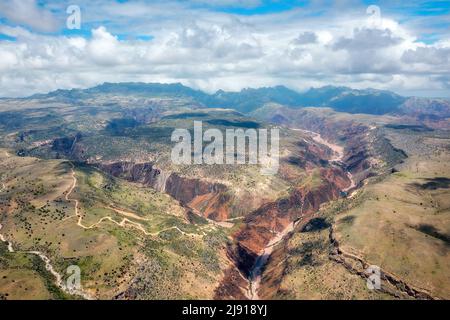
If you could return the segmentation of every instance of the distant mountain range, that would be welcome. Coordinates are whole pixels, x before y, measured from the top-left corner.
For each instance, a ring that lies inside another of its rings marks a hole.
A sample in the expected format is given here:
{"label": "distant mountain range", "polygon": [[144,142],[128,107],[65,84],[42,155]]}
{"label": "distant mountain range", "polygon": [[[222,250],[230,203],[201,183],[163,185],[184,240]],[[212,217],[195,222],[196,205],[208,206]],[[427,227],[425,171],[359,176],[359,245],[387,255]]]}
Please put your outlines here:
{"label": "distant mountain range", "polygon": [[97,95],[111,94],[120,95],[132,95],[146,97],[171,97],[186,98],[208,107],[231,108],[244,113],[249,113],[269,103],[275,103],[294,108],[299,108],[311,106],[318,107],[329,107],[337,111],[351,113],[360,113],[377,115],[390,114],[404,114],[417,116],[446,118],[450,117],[450,101],[443,99],[404,97],[390,91],[371,89],[358,90],[345,87],[326,86],[319,88],[312,88],[305,92],[298,92],[283,86],[244,89],[238,92],[229,92],[220,90],[211,95],[199,90],[195,90],[179,83],[170,84],[152,83],[136,83],[106,83],[87,89],[58,90],[45,94],[37,94],[29,98],[50,98],[76,100],[88,98]]}

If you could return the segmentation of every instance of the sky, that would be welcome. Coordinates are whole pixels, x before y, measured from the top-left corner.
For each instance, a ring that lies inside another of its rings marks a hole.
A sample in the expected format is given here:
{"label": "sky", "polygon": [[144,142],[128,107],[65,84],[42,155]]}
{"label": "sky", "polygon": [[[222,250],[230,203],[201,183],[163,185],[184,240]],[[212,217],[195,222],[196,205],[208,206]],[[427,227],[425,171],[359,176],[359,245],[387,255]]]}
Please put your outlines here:
{"label": "sky", "polygon": [[[315,1],[297,0],[156,0],[152,1],[100,0],[0,0],[0,97],[20,97],[60,89],[85,88],[106,82],[125,82],[132,81],[169,83],[176,82],[208,92],[219,90],[239,91],[243,88],[282,85],[300,91],[325,85],[346,86],[358,89],[369,88],[390,90],[408,96],[450,97],[450,0],[428,1],[415,0],[405,1],[319,0]],[[74,28],[73,11],[67,10],[73,4],[80,9],[80,29]]]}

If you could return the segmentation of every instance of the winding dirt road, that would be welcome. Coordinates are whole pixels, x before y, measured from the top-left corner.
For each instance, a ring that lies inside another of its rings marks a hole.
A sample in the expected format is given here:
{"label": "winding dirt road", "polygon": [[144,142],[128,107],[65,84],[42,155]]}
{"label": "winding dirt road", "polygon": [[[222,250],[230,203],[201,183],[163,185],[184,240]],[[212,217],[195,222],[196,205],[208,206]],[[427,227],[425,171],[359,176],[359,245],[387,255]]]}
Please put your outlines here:
{"label": "winding dirt road", "polygon": [[[188,233],[175,226],[165,228],[153,233],[147,232],[142,224],[131,220],[128,218],[145,221],[150,220],[145,218],[141,217],[134,213],[110,206],[106,207],[107,208],[125,216],[119,223],[110,216],[103,217],[95,223],[89,226],[83,225],[82,220],[83,216],[79,213],[79,200],[70,197],[77,185],[77,180],[74,168],[76,167],[70,162],[71,168],[71,176],[73,181],[66,193],[64,198],[68,202],[74,202],[74,215],[68,217],[62,220],[77,218],[77,225],[84,229],[91,229],[96,227],[102,222],[107,220],[121,227],[132,227],[137,229],[146,235],[155,237],[165,231],[172,230],[176,230],[182,234],[188,236],[202,237],[207,234],[202,231],[202,234],[192,233]],[[81,296],[85,299],[90,300],[95,299],[81,289],[71,288],[64,283],[62,275],[56,271],[52,264],[50,259],[43,253],[39,251],[23,251],[23,253],[36,255],[44,262],[46,270],[50,272],[55,278],[55,283],[60,289],[69,294]],[[7,244],[8,251],[12,253],[18,252],[14,250],[12,242],[8,241],[4,235],[0,233],[0,241],[1,241]],[[2,182],[0,192],[1,192],[7,187]],[[4,227],[0,224],[0,230]]]}
{"label": "winding dirt road", "polygon": [[[63,278],[61,274],[57,272],[51,263],[50,259],[43,253],[39,251],[23,251],[23,253],[36,255],[44,262],[46,270],[50,272],[54,276],[56,280],[55,282],[58,287],[65,292],[72,295],[77,295],[89,300],[94,299],[88,294],[80,289],[73,288],[68,286],[64,283]],[[4,235],[0,233],[0,241],[1,241],[7,244],[7,248],[10,253],[18,252],[14,250],[12,242],[8,241]],[[2,188],[0,191],[2,191],[6,188],[4,183],[2,183]],[[4,227],[0,224],[0,230]],[[70,189],[73,190],[74,186]],[[67,195],[66,198],[67,200]]]}
{"label": "winding dirt road", "polygon": [[79,201],[76,199],[70,197],[75,188],[77,184],[77,179],[75,175],[74,165],[71,163],[71,176],[73,180],[72,184],[68,190],[65,196],[66,201],[74,203],[74,215],[66,218],[63,220],[74,218],[78,218],[77,223],[78,226],[84,229],[92,229],[98,226],[102,222],[107,220],[121,227],[125,227],[129,226],[135,228],[143,233],[148,236],[152,236],[156,237],[161,233],[170,230],[176,230],[184,235],[190,236],[203,237],[205,233],[200,234],[192,233],[188,233],[180,229],[176,226],[169,227],[158,231],[159,232],[151,233],[145,230],[144,226],[140,223],[131,220],[127,218],[129,218],[146,221],[150,219],[143,218],[134,213],[130,212],[110,206],[104,207],[114,211],[122,215],[127,216],[119,222],[115,220],[110,216],[106,216],[101,218],[95,223],[89,226],[83,225],[82,221],[83,217],[79,212]]}
{"label": "winding dirt road", "polygon": [[[77,185],[77,180],[73,164],[69,162],[71,166],[71,175],[73,182],[65,194],[65,200],[74,203],[74,215],[68,217],[63,220],[77,218],[77,225],[84,229],[91,229],[96,227],[104,221],[109,221],[121,227],[132,227],[142,232],[148,236],[157,236],[162,232],[174,229],[184,235],[201,237],[206,234],[187,233],[183,231],[176,226],[166,228],[154,233],[147,232],[142,224],[128,218],[144,221],[149,220],[141,217],[134,213],[110,206],[106,208],[114,211],[119,214],[125,216],[120,222],[115,220],[110,216],[103,217],[93,224],[89,226],[83,225],[82,221],[83,217],[79,212],[79,200],[70,197]],[[258,257],[252,269],[249,283],[248,298],[254,300],[260,299],[257,292],[260,284],[262,270],[276,245],[280,243],[295,227],[301,220],[292,223],[281,232],[277,233],[262,251]],[[29,251],[25,252],[39,256],[44,263],[46,268],[56,279],[57,286],[67,293],[80,295],[86,299],[93,299],[88,294],[80,290],[74,290],[67,287],[63,282],[62,277],[53,267],[49,258],[39,251]],[[291,130],[301,131],[310,134],[313,140],[320,144],[325,145],[334,151],[334,157],[328,160],[331,162],[340,163],[344,157],[344,148],[323,139],[319,133],[314,132],[301,129],[293,129]],[[0,240],[7,243],[9,252],[14,252],[12,244],[0,233]],[[356,185],[350,172],[346,172],[352,182],[350,186],[343,190],[345,192],[357,186]],[[232,225],[231,220],[224,223],[218,223],[214,221],[208,221],[208,222],[228,228]],[[2,190],[6,187],[2,182]],[[0,223],[0,229],[3,227]]]}

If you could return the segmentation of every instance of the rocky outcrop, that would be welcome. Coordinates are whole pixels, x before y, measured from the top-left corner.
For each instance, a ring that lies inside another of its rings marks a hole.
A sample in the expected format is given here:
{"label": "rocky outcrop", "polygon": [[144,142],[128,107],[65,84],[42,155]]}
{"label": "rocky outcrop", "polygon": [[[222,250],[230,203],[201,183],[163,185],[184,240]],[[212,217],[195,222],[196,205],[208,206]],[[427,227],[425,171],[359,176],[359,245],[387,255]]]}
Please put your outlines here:
{"label": "rocky outcrop", "polygon": [[[308,170],[308,166],[303,164],[311,163],[315,168],[320,167],[321,183],[314,187],[300,186],[291,191],[289,196],[271,203],[267,203],[251,213],[244,220],[245,225],[234,235],[234,243],[229,249],[229,257],[235,261],[236,268],[251,281],[255,267],[261,256],[276,237],[288,230],[290,225],[295,225],[307,223],[315,212],[319,210],[321,205],[347,194],[344,190],[348,191],[356,187],[363,180],[376,173],[374,166],[376,155],[372,141],[378,137],[372,133],[372,128],[349,121],[340,122],[313,118],[311,122],[306,122],[302,128],[320,133],[326,140],[345,144],[344,153],[340,160],[329,163],[320,159],[328,159],[332,155],[321,152],[316,159],[308,159],[306,155],[288,159],[292,163],[297,164]],[[238,283],[233,286],[229,283],[220,285],[216,292],[216,298],[224,298],[230,296],[238,289],[245,293],[248,288]],[[263,293],[267,288],[262,287],[257,290]],[[270,252],[265,261],[270,260],[272,255]],[[308,152],[311,157],[312,153],[318,156],[318,152]],[[314,144],[306,146],[312,148]]]}
{"label": "rocky outcrop", "polygon": [[375,142],[373,139],[372,131],[375,127],[370,127],[357,121],[347,117],[340,117],[336,116],[327,109],[323,112],[317,112],[313,110],[305,109],[293,109],[281,107],[277,109],[275,114],[264,115],[269,119],[264,119],[293,128],[298,128],[318,133],[324,140],[341,145],[345,145],[342,161],[345,169],[352,173],[353,177],[357,184],[366,178],[374,174],[373,167],[371,162],[372,158],[378,156],[373,149]]}
{"label": "rocky outcrop", "polygon": [[[227,256],[233,264],[225,273],[225,277],[216,289],[216,299],[233,299],[252,298],[252,291],[250,285],[255,266],[266,249],[279,235],[284,233],[292,224],[298,221],[306,222],[319,210],[321,205],[338,198],[345,193],[341,192],[352,185],[351,176],[355,173],[361,179],[368,176],[372,167],[369,160],[371,153],[366,138],[369,128],[353,124],[346,127],[340,127],[338,131],[346,136],[345,141],[346,145],[342,159],[339,163],[325,160],[332,156],[332,152],[320,144],[303,142],[299,142],[304,152],[286,160],[292,164],[296,164],[307,171],[319,169],[320,180],[310,184],[298,186],[292,189],[287,197],[281,198],[275,201],[264,203],[244,217],[243,226],[232,235],[234,242],[227,247]],[[183,177],[173,172],[167,172],[155,167],[152,163],[137,163],[123,161],[111,163],[104,163],[100,165],[101,169],[113,175],[130,181],[137,182],[168,194],[195,213],[217,221],[224,221],[229,217],[234,203],[225,185],[210,182],[196,178]],[[327,139],[337,128],[325,127],[319,129],[315,126],[305,128],[319,131]],[[341,140],[340,135],[335,135],[331,141]]]}
{"label": "rocky outcrop", "polygon": [[77,133],[76,135],[72,136],[68,136],[54,139],[51,143],[51,151],[55,152],[55,158],[60,158],[61,156],[65,156],[74,160],[82,162],[86,160],[85,154],[85,150],[79,142],[81,141],[83,137],[81,133]]}
{"label": "rocky outcrop", "polygon": [[153,188],[158,191],[167,193],[183,205],[208,218],[218,221],[222,221],[227,219],[229,215],[227,189],[225,185],[218,183],[212,183],[200,179],[183,177],[176,173],[165,171],[155,167],[152,163],[147,162],[143,163],[137,163],[122,161],[110,163],[103,163],[99,165],[102,170],[114,176],[122,178],[126,180],[142,184]]}
{"label": "rocky outcrop", "polygon": [[[245,219],[245,227],[236,233],[235,238],[238,243],[238,247],[242,250],[252,252],[248,256],[257,255],[266,246],[274,234],[281,232],[291,223],[303,217],[311,214],[319,210],[321,204],[339,198],[342,189],[349,185],[350,181],[345,173],[339,168],[324,168],[320,170],[323,183],[316,188],[302,187],[295,188],[288,198],[278,200],[264,205],[255,211],[249,214]],[[245,275],[249,271],[243,266],[241,270]],[[246,261],[246,266],[255,262]]]}
{"label": "rocky outcrop", "polygon": [[[228,249],[228,255],[230,259],[234,261],[237,269],[247,278],[251,277],[253,267],[264,249],[276,235],[283,232],[290,224],[301,219],[306,219],[319,209],[322,204],[340,197],[342,189],[346,188],[351,183],[347,175],[341,168],[335,167],[329,168],[322,168],[320,174],[322,181],[320,185],[314,188],[306,187],[301,187],[295,188],[287,198],[281,199],[274,202],[267,203],[251,213],[245,218],[243,227],[234,234],[234,242]],[[240,289],[240,292],[248,290],[241,283],[231,284],[223,281],[216,291],[216,298],[223,299],[233,295],[233,293]]]}
{"label": "rocky outcrop", "polygon": [[249,291],[248,280],[241,274],[237,268],[228,268],[225,272],[224,276],[219,287],[215,291],[215,298],[220,299],[226,300],[230,300],[235,299],[240,300],[249,299]]}
{"label": "rocky outcrop", "polygon": [[103,163],[99,165],[102,170],[114,176],[122,178],[126,180],[142,184],[154,188],[159,191],[165,188],[165,184],[163,180],[166,180],[168,177],[162,173],[162,171],[154,167],[152,163],[138,163],[128,162],[122,161],[124,162]]}

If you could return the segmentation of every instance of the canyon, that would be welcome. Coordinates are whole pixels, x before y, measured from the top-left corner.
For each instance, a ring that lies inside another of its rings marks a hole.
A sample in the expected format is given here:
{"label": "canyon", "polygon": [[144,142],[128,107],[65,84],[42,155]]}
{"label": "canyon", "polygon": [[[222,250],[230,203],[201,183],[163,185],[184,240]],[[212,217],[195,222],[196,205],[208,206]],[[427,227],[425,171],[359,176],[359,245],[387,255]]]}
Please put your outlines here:
{"label": "canyon", "polygon": [[[321,169],[320,174],[324,182],[317,188],[312,190],[299,187],[294,190],[287,199],[281,199],[273,203],[269,203],[248,215],[244,220],[245,226],[235,234],[235,244],[229,248],[229,257],[234,261],[239,274],[244,275],[248,283],[243,282],[235,275],[235,271],[231,270],[217,290],[216,297],[221,299],[238,298],[258,299],[258,291],[260,284],[261,273],[275,246],[282,242],[287,235],[300,225],[305,225],[319,208],[323,204],[341,197],[343,190],[348,190],[355,185],[350,176],[339,166],[327,169]],[[329,143],[336,150],[342,150],[340,146]],[[343,154],[338,154],[333,161],[343,158]],[[315,137],[323,141],[319,133],[313,133]]]}
{"label": "canyon", "polygon": [[[140,96],[139,100],[127,92],[86,92],[71,100],[61,92],[21,101],[23,110],[4,111],[0,123],[0,147],[5,150],[0,167],[0,214],[2,249],[8,255],[1,258],[0,297],[6,293],[19,298],[25,291],[12,280],[19,262],[21,275],[42,297],[77,298],[61,286],[68,265],[82,264],[86,294],[95,299],[388,299],[433,299],[447,296],[446,277],[447,238],[447,179],[448,132],[440,129],[445,120],[430,128],[404,114],[350,114],[323,107],[295,107],[268,101],[243,113],[233,109],[209,107],[182,96]],[[201,121],[205,130],[278,129],[280,136],[279,171],[274,175],[264,175],[257,164],[177,164],[170,161],[171,134],[176,129],[191,130],[195,121]],[[371,263],[380,265],[387,287],[374,293],[366,289],[364,268]],[[1,107],[9,110],[14,101],[7,100]]]}
{"label": "canyon", "polygon": [[[261,272],[270,256],[274,246],[282,242],[285,236],[300,224],[305,225],[323,204],[343,196],[356,187],[356,183],[352,178],[352,172],[346,170],[347,165],[343,160],[345,155],[349,160],[355,156],[351,153],[358,149],[349,145],[345,148],[351,152],[344,154],[344,147],[326,140],[319,133],[301,129],[294,129],[310,135],[313,140],[331,150],[328,156],[329,168],[320,168],[320,175],[322,182],[318,187],[311,190],[306,187],[298,187],[290,193],[289,197],[271,203],[267,203],[244,217],[243,222],[244,226],[233,234],[234,244],[227,247],[227,254],[233,266],[226,273],[223,281],[216,290],[216,299],[237,298],[258,299],[258,294]],[[177,173],[164,171],[155,167],[150,163],[115,162],[99,164],[99,168],[111,175],[147,186],[168,194],[178,201],[189,210],[201,216],[220,223],[229,219],[229,199],[226,195],[227,187],[223,184],[207,182],[200,179],[196,179],[181,177]],[[362,166],[353,161],[354,173],[358,172],[357,168]],[[365,131],[358,131],[359,134],[365,134]],[[362,162],[367,160],[362,158]]]}

